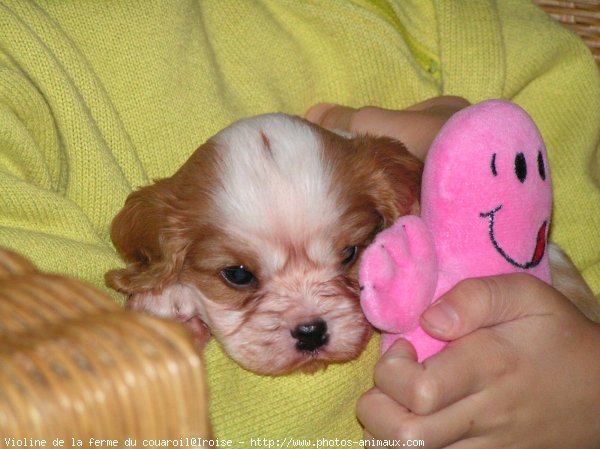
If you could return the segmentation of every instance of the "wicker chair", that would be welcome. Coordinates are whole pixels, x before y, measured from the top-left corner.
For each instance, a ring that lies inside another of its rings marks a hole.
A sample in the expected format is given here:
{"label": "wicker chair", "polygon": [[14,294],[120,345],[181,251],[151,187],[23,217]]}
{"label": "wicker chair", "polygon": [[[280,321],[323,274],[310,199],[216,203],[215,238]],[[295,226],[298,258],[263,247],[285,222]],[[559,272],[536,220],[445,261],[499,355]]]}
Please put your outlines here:
{"label": "wicker chair", "polygon": [[210,437],[207,409],[207,400],[201,360],[195,351],[188,335],[178,325],[123,310],[107,297],[84,283],[62,277],[39,273],[28,261],[11,252],[0,250],[0,391],[0,446],[9,446],[4,439],[14,439],[17,446],[34,446],[44,439],[46,447],[50,447],[56,439],[63,440],[67,447],[76,446],[79,439],[85,447],[91,446],[90,439],[116,441],[117,447],[125,447],[125,439],[139,440],[146,439],[161,440],[187,438],[186,445],[199,446]]}
{"label": "wicker chair", "polygon": [[[125,446],[125,439],[187,439],[178,446],[202,446],[202,440],[210,437],[207,409],[207,397],[201,361],[190,340],[178,325],[122,310],[101,293],[82,283],[61,277],[39,273],[29,262],[13,253],[0,250],[0,439],[0,446],[5,444],[4,438],[21,440],[19,446],[33,446],[37,440],[45,439],[47,448],[57,439],[63,440],[66,446],[76,445],[79,439],[87,448],[91,438],[117,441],[118,448]],[[537,4],[557,20],[581,36],[590,48],[600,67],[600,5],[598,0],[571,1],[535,0]]]}

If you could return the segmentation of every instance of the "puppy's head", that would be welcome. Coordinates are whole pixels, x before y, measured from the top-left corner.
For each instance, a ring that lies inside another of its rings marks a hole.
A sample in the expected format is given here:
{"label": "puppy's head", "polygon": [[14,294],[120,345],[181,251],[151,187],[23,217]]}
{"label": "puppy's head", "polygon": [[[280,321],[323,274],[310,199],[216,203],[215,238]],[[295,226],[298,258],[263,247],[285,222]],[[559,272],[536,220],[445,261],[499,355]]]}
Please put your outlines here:
{"label": "puppy's head", "polygon": [[391,224],[398,216],[417,210],[422,165],[395,140],[365,136],[347,139],[295,117],[275,113],[236,122],[202,145],[175,175],[133,193],[113,222],[112,239],[128,265],[125,269],[111,271],[106,277],[111,286],[130,295],[138,308],[185,320],[198,315],[227,351],[242,366],[258,373],[281,374],[300,368],[310,370],[327,363],[353,359],[364,349],[372,330],[361,312],[358,298],[357,263],[361,252],[377,231]]}

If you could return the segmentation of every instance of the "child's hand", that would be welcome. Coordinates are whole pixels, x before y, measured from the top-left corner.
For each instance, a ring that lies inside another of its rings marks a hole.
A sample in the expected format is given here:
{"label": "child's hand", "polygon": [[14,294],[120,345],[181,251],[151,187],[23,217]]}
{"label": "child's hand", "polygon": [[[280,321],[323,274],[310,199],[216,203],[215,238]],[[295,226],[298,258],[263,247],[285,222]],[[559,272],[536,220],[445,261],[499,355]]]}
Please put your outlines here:
{"label": "child's hand", "polygon": [[439,96],[414,105],[404,110],[390,110],[374,107],[365,107],[358,109],[332,104],[318,104],[310,108],[305,115],[308,120],[327,128],[343,130],[354,133],[367,133],[375,135],[393,137],[405,144],[408,150],[423,161],[426,154],[437,133],[445,123],[453,114],[470,105],[468,101],[460,97],[448,96]]}
{"label": "child's hand", "polygon": [[399,341],[379,361],[375,371],[376,387],[361,397],[357,409],[358,416],[368,435],[380,439],[396,440],[423,439],[427,448],[560,448],[598,448],[600,440],[600,326],[588,320],[557,290],[531,276],[518,274],[463,281],[423,314],[421,324],[431,335],[452,341],[446,349],[421,364],[416,364],[414,350],[406,341]]}

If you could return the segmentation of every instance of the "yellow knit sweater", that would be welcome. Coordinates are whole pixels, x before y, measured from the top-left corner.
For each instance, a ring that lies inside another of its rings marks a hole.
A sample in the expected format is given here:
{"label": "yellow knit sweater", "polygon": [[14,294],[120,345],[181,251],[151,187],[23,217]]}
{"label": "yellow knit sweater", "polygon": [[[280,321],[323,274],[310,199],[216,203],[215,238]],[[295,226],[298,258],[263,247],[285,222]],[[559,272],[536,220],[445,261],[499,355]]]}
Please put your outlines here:
{"label": "yellow knit sweater", "polygon": [[[585,46],[528,2],[514,0],[448,1],[228,0],[133,0],[114,2],[1,0],[0,7],[0,243],[30,257],[41,269],[79,277],[103,289],[103,272],[122,264],[109,240],[109,224],[131,190],[173,173],[204,140],[237,118],[274,111],[299,114],[318,101],[400,108],[439,94],[461,94],[473,102],[495,97],[512,99],[524,107],[538,123],[549,150],[555,186],[555,210],[551,237],[570,253],[596,293],[600,293],[600,150],[600,84],[597,70]],[[249,442],[249,438],[361,438],[354,412],[356,398],[371,385],[372,366],[378,356],[375,341],[359,360],[312,375],[301,374],[278,378],[260,377],[246,372],[227,359],[214,341],[207,350],[214,426],[218,437]]]}

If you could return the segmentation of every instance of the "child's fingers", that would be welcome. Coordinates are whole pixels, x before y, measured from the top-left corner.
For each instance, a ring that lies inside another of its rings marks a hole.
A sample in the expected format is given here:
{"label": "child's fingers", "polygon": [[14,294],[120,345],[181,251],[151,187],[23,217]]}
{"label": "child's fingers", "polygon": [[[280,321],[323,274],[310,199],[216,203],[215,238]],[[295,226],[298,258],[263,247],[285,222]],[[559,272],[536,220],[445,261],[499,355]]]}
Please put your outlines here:
{"label": "child's fingers", "polygon": [[387,442],[387,447],[401,447],[409,444],[413,444],[418,440],[422,440],[429,449],[444,448],[468,436],[470,432],[476,432],[488,424],[484,422],[479,422],[472,414],[473,406],[480,407],[482,402],[478,398],[462,403],[458,403],[431,415],[419,415],[398,403],[376,388],[374,388],[362,396],[359,400],[357,408],[357,417],[365,429],[365,439],[379,440],[379,444]]}
{"label": "child's fingers", "polygon": [[398,424],[411,416],[410,411],[386,395],[376,388],[373,388],[361,396],[357,403],[357,418],[363,426],[370,437],[382,440],[388,439],[392,435],[396,435]]}
{"label": "child's fingers", "polygon": [[478,329],[516,320],[527,316],[548,313],[560,305],[555,301],[548,299],[554,297],[549,292],[551,287],[534,277],[521,274],[507,275],[473,279],[469,279],[461,282],[448,292],[435,304],[422,314],[421,323],[425,331],[434,337],[446,340],[455,340]]}
{"label": "child's fingers", "polygon": [[429,110],[448,109],[452,109],[454,112],[470,105],[470,103],[464,98],[457,96],[446,95],[446,96],[433,97],[406,108],[407,111],[420,111]]}
{"label": "child's fingers", "polygon": [[375,386],[396,401],[416,413],[421,415],[433,413],[479,390],[484,381],[478,377],[486,377],[481,373],[486,369],[473,369],[474,363],[477,364],[479,355],[471,356],[471,352],[463,350],[457,351],[450,347],[445,348],[442,352],[420,364],[416,362],[416,356],[412,347],[408,342],[400,340],[393,345],[382,357],[375,367]]}
{"label": "child's fingers", "polygon": [[440,129],[454,113],[469,105],[468,101],[460,97],[450,96],[442,96],[429,99],[411,106],[403,110],[391,110],[370,106],[357,109],[341,105],[322,103],[313,106],[306,112],[305,117],[310,121],[326,128],[340,130],[355,134],[369,134],[377,136],[387,136],[398,140],[405,144],[408,150],[420,159],[424,160],[430,145]]}
{"label": "child's fingers", "polygon": [[340,130],[356,134],[367,134],[400,138],[406,114],[405,111],[398,111],[369,106],[357,109],[341,105],[320,103],[314,106],[307,111],[305,118],[310,121],[326,128]]}

